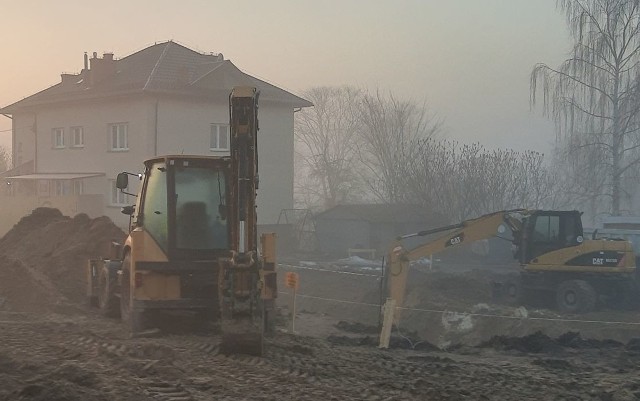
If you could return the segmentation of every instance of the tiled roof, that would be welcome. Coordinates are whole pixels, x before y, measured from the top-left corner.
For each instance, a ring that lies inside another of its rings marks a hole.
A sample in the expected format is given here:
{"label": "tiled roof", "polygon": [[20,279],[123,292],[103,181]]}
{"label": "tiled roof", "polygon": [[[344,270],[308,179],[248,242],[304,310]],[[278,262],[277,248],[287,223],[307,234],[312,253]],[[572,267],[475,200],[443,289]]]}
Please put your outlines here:
{"label": "tiled roof", "polygon": [[114,60],[116,73],[111,74],[101,81],[92,84],[86,71],[76,75],[66,75],[62,82],[1,109],[0,113],[11,114],[22,108],[60,102],[147,92],[147,93],[160,92],[195,96],[216,94],[223,90],[227,95],[233,86],[242,85],[257,86],[261,93],[261,99],[281,102],[289,104],[293,107],[307,107],[313,105],[306,100],[242,72],[228,60],[224,60],[217,55],[200,53],[172,41],[168,41],[151,46],[118,60]]}

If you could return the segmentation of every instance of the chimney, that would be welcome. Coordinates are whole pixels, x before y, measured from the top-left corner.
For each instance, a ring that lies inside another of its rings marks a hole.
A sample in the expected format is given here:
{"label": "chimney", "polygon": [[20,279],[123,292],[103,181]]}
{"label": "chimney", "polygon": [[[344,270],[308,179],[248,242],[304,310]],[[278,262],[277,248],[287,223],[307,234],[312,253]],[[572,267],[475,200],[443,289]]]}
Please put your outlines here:
{"label": "chimney", "polygon": [[90,60],[89,79],[89,85],[92,86],[112,76],[116,73],[116,61],[114,60],[113,53],[104,53],[102,58],[98,58],[97,52],[93,52],[93,56]]}
{"label": "chimney", "polygon": [[83,70],[86,71],[88,70],[89,66],[89,64],[87,52],[84,52],[84,65]]}

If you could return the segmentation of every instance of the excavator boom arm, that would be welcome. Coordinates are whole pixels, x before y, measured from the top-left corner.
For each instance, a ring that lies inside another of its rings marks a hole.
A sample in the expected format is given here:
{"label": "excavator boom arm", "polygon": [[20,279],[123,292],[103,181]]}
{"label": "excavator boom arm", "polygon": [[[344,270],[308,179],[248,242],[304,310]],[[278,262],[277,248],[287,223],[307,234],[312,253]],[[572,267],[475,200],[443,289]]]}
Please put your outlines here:
{"label": "excavator boom arm", "polygon": [[[392,244],[388,257],[388,266],[389,288],[390,297],[396,301],[396,305],[401,306],[403,303],[410,262],[425,257],[429,257],[449,248],[496,236],[503,225],[508,226],[515,234],[521,230],[521,220],[514,216],[521,215],[526,215],[527,211],[523,209],[515,209],[496,212],[456,224],[406,235],[400,237]],[[435,239],[413,249],[406,251],[401,241],[408,238],[435,234],[445,232]]]}

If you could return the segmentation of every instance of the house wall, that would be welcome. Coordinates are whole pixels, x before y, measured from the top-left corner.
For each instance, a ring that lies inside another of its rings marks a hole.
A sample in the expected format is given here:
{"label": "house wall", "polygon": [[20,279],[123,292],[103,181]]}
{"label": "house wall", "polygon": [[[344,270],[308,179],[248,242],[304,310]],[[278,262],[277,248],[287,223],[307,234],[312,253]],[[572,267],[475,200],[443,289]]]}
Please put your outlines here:
{"label": "house wall", "polygon": [[[260,105],[258,142],[259,154],[259,176],[260,180],[257,199],[259,224],[275,224],[281,210],[293,207],[293,147],[294,143],[293,130],[293,113],[290,106],[266,103]],[[228,98],[224,97],[211,103],[185,100],[163,99],[158,100],[158,154],[173,154],[228,155],[228,152],[211,152],[210,147],[210,125],[214,123],[229,124]]]}
{"label": "house wall", "polygon": [[[150,128],[148,124],[149,101],[142,98],[125,100],[115,100],[49,107],[32,114],[37,128],[37,138],[34,145],[29,139],[28,132],[23,135],[17,135],[17,138],[24,138],[23,152],[26,159],[37,158],[35,173],[79,173],[96,172],[105,173],[104,177],[85,181],[85,194],[102,194],[103,214],[109,216],[118,226],[125,227],[128,223],[128,217],[120,213],[120,206],[111,206],[111,182],[120,171],[142,172],[142,161],[148,154],[147,145]],[[109,127],[113,123],[128,123],[128,151],[111,151]],[[84,137],[84,146],[79,148],[72,147],[71,128],[77,126],[83,127]],[[65,128],[65,147],[59,149],[54,147],[53,128]],[[132,180],[131,193],[137,190],[135,180]]]}
{"label": "house wall", "polygon": [[[141,161],[147,154],[146,144],[149,130],[147,118],[148,101],[141,98],[122,101],[95,102],[62,107],[50,107],[37,113],[38,124],[37,163],[36,172],[48,173],[55,172],[104,172],[107,178],[114,179],[118,172],[139,168]],[[129,151],[110,151],[109,126],[113,123],[128,123]],[[70,127],[81,126],[84,130],[84,148],[72,148]],[[52,129],[59,127],[64,128],[66,145],[63,149],[54,149]]]}
{"label": "house wall", "polygon": [[[223,96],[218,100],[211,102],[150,97],[142,97],[92,102],[47,108],[36,113],[18,113],[14,116],[15,140],[18,145],[14,149],[16,160],[29,161],[37,157],[36,173],[75,173],[100,172],[106,175],[85,184],[85,193],[103,194],[104,213],[123,229],[128,225],[128,216],[121,214],[120,207],[111,205],[111,182],[118,173],[124,171],[138,173],[143,171],[143,160],[160,154],[226,155],[210,151],[210,123],[229,123],[228,98]],[[257,198],[259,224],[271,224],[277,221],[280,210],[293,207],[293,112],[290,106],[266,103],[260,105],[259,160],[260,185]],[[110,152],[109,128],[110,123],[128,123],[129,151]],[[71,129],[75,126],[82,126],[84,130],[84,148],[71,148]],[[59,149],[54,147],[53,128],[65,128],[66,147]],[[137,192],[137,179],[130,181],[129,192]],[[36,128],[37,136],[32,130]]]}
{"label": "house wall", "polygon": [[224,98],[212,103],[201,101],[196,101],[169,99],[158,100],[158,154],[187,154],[210,155],[228,155],[228,152],[220,153],[210,151],[210,127],[212,123],[229,124],[228,98]]}
{"label": "house wall", "polygon": [[259,187],[257,199],[258,209],[258,219],[260,224],[273,224],[277,222],[281,209],[293,209],[294,143],[293,129],[294,124],[292,108],[284,106],[266,103],[260,106],[259,117],[259,127],[258,146],[260,150],[259,157]]}
{"label": "house wall", "polygon": [[35,143],[36,115],[32,113],[21,113],[13,116],[12,125],[13,129],[12,150],[12,158],[14,167],[34,159],[32,158],[35,153]]}

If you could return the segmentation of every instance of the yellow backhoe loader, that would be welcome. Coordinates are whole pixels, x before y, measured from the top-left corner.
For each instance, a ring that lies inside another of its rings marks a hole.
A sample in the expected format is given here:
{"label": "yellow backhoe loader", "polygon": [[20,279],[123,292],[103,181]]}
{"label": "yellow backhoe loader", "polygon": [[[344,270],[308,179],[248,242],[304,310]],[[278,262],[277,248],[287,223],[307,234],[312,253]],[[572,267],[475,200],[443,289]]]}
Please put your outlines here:
{"label": "yellow backhoe loader", "polygon": [[[518,279],[503,283],[502,294],[506,300],[515,303],[522,302],[524,294],[528,297],[553,297],[558,309],[572,313],[583,313],[593,310],[600,299],[614,302],[621,306],[630,306],[637,294],[636,259],[631,242],[615,239],[584,239],[580,211],[552,211],[516,209],[496,212],[453,225],[401,236],[390,247],[387,270],[390,295],[398,307],[403,305],[409,266],[411,262],[463,244],[496,236],[504,238],[510,231],[514,254],[520,265]],[[409,238],[436,234],[436,238],[410,250],[405,249],[402,240]]]}
{"label": "yellow backhoe loader", "polygon": [[[229,96],[230,118],[230,155],[222,157],[186,155],[172,155],[155,157],[144,162],[144,173],[138,176],[142,181],[135,206],[124,207],[122,212],[131,216],[130,232],[117,258],[90,260],[87,269],[89,298],[107,316],[120,316],[134,334],[146,328],[150,315],[159,311],[186,310],[195,313],[198,318],[219,321],[222,332],[222,353],[236,352],[261,355],[263,351],[263,334],[277,293],[275,271],[275,234],[266,234],[261,237],[262,249],[259,254],[257,235],[256,197],[258,183],[257,137],[258,127],[258,92],[253,87],[235,87]],[[117,187],[124,191],[128,186],[128,177],[138,175],[124,172],[117,176]]]}

